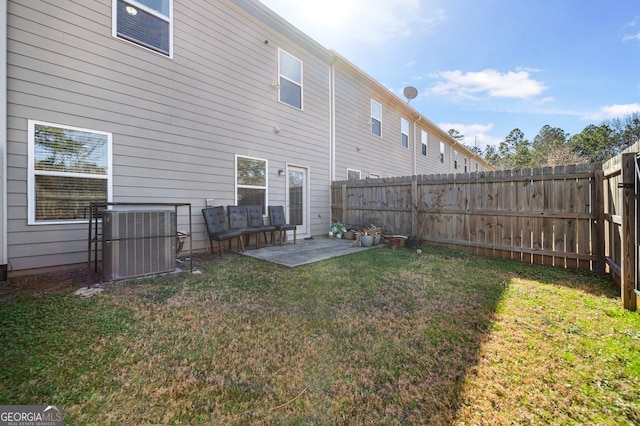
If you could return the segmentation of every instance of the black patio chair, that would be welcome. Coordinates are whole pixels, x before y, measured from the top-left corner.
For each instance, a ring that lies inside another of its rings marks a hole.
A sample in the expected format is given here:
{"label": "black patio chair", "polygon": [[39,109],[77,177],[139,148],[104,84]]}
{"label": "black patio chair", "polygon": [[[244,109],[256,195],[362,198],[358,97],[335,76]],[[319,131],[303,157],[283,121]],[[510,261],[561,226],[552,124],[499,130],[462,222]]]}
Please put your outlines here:
{"label": "black patio chair", "polygon": [[223,241],[229,241],[229,247],[231,247],[231,239],[238,238],[238,250],[244,251],[244,244],[242,239],[243,233],[241,230],[229,229],[229,225],[224,205],[219,207],[214,207],[202,209],[209,238],[211,252],[213,255],[213,241],[217,241],[219,247],[221,258],[223,258]]}
{"label": "black patio chair", "polygon": [[249,245],[250,241],[251,235],[256,235],[256,248],[260,248],[259,239],[259,235],[261,231],[259,228],[254,228],[249,225],[249,222],[247,210],[247,206],[228,206],[229,223],[230,229],[236,229],[241,231],[243,236],[247,236],[247,240],[245,246]]}
{"label": "black patio chair", "polygon": [[286,236],[286,231],[293,230],[294,238],[294,244],[296,244],[296,237],[297,226],[294,224],[288,224],[287,225],[283,206],[268,206],[270,221],[271,225],[275,226],[276,229],[279,233],[279,237],[280,245],[282,245],[283,235],[284,233]]}
{"label": "black patio chair", "polygon": [[[276,227],[272,225],[265,225],[263,219],[262,206],[258,205],[253,205],[249,206],[246,206],[247,213],[249,225],[250,228],[255,229],[259,229],[263,235],[265,244],[267,244],[267,233],[271,234],[272,245],[274,245],[274,236],[276,229]],[[256,243],[259,249],[259,232],[256,236]]]}

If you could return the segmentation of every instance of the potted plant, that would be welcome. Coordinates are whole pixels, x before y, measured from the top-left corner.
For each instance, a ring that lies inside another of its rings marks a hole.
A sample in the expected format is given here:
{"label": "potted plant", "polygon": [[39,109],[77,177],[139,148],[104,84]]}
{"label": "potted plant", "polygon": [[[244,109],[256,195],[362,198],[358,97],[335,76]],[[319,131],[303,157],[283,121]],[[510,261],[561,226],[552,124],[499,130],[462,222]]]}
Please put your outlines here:
{"label": "potted plant", "polygon": [[343,238],[347,240],[354,240],[355,238],[355,232],[353,229],[349,229],[344,233]]}
{"label": "potted plant", "polygon": [[366,231],[363,231],[360,238],[361,238],[361,242],[363,247],[371,247],[373,244],[374,239],[373,235],[369,235]]}
{"label": "potted plant", "polygon": [[362,246],[367,247],[373,246],[376,239],[377,239],[379,244],[379,240],[381,233],[381,228],[372,224],[366,227],[360,232],[358,237],[354,244],[355,246],[359,242]]}
{"label": "potted plant", "polygon": [[337,238],[342,238],[342,233],[346,232],[346,228],[339,222],[334,222],[336,223],[333,223],[330,229],[330,235],[332,235]]}
{"label": "potted plant", "polygon": [[406,247],[409,248],[419,248],[421,247],[423,242],[423,238],[419,236],[409,236],[406,241]]}

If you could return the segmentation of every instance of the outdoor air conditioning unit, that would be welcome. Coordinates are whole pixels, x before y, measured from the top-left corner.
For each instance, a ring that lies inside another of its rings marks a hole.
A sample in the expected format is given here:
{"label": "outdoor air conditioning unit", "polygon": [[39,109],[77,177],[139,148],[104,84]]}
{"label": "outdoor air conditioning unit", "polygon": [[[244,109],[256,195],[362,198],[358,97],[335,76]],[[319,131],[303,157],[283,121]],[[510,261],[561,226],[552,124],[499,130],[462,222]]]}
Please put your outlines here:
{"label": "outdoor air conditioning unit", "polygon": [[172,210],[154,210],[150,211],[132,210],[123,211],[113,210],[104,210],[103,217],[102,255],[103,276],[104,280],[115,280],[169,272],[176,270],[176,212]]}

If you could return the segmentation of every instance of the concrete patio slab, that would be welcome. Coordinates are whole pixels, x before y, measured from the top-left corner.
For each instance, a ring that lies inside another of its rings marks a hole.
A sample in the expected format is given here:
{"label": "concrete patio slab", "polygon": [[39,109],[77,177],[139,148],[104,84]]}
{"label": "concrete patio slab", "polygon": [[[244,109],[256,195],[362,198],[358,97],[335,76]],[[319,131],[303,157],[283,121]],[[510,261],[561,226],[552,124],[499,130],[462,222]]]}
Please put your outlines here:
{"label": "concrete patio slab", "polygon": [[280,246],[264,246],[259,249],[246,249],[244,255],[282,265],[288,267],[294,267],[348,254],[354,253],[372,248],[381,247],[381,245],[370,247],[351,247],[353,241],[347,240],[325,238],[317,237],[319,238],[297,240],[296,244],[289,242]]}

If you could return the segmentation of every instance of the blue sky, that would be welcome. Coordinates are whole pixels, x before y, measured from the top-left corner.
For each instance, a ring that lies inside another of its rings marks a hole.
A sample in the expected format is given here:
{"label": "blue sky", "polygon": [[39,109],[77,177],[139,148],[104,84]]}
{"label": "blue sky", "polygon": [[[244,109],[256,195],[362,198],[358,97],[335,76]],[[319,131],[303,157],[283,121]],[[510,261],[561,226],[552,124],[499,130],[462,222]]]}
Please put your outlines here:
{"label": "blue sky", "polygon": [[531,141],[544,125],[559,127],[572,135],[580,132],[589,124],[599,125],[605,120],[640,111],[640,0],[347,0],[260,0],[268,7],[324,46],[336,51],[401,97],[404,86],[415,86],[420,94],[409,104],[423,115],[446,130],[453,127],[465,135],[465,142],[470,145],[498,144],[516,127]]}

